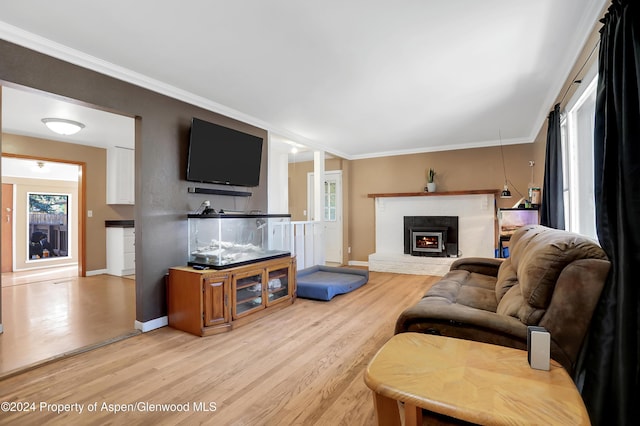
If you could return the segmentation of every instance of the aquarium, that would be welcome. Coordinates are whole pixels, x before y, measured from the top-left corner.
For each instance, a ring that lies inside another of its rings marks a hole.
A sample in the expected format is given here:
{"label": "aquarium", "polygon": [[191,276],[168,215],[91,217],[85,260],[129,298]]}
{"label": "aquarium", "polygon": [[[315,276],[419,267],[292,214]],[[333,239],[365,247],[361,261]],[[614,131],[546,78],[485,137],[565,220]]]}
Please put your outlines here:
{"label": "aquarium", "polygon": [[215,214],[201,215],[189,214],[188,219],[189,245],[189,265],[221,269],[244,265],[263,260],[291,256],[291,238],[290,215],[286,214]]}

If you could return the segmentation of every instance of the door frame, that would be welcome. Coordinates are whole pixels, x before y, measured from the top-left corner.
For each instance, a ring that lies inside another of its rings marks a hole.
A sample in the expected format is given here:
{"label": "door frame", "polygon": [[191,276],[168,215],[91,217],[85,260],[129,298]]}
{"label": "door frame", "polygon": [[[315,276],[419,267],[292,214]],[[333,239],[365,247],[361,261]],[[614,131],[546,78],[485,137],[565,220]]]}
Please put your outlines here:
{"label": "door frame", "polygon": [[82,162],[46,157],[39,157],[35,156],[9,153],[2,153],[1,156],[38,161],[61,163],[74,165],[79,167],[80,171],[78,179],[78,249],[78,277],[86,277],[86,221],[84,215],[86,208],[86,183],[84,177],[86,174],[86,163]]}
{"label": "door frame", "polygon": [[[13,252],[14,229],[15,223],[14,219],[15,211],[14,184],[6,183],[2,183],[2,216],[3,228],[1,237],[2,237],[2,272],[12,272],[15,268]],[[4,223],[10,223],[10,227],[5,227]],[[5,222],[5,213],[8,220]],[[5,208],[10,211],[5,212]]]}

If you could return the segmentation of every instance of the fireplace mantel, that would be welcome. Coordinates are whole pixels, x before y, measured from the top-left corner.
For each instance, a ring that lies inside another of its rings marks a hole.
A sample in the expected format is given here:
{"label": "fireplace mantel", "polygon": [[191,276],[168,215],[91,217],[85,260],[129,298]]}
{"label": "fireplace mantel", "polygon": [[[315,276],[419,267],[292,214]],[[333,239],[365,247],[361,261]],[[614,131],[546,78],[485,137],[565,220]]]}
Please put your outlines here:
{"label": "fireplace mantel", "polygon": [[396,193],[378,193],[368,194],[368,198],[398,197],[405,197],[428,196],[449,196],[466,195],[487,194],[491,194],[496,195],[500,193],[500,190],[492,189],[483,189],[479,190],[467,190],[455,191],[433,192],[418,192]]}

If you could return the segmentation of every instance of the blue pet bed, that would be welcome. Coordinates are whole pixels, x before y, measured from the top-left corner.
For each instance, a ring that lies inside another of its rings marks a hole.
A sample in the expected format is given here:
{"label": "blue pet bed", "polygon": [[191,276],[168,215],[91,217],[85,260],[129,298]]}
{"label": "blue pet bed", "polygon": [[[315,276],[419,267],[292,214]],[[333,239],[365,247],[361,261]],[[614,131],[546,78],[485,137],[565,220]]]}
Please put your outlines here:
{"label": "blue pet bed", "polygon": [[367,283],[369,275],[368,270],[316,265],[297,272],[297,297],[327,301],[332,299],[335,295],[347,293],[356,289]]}

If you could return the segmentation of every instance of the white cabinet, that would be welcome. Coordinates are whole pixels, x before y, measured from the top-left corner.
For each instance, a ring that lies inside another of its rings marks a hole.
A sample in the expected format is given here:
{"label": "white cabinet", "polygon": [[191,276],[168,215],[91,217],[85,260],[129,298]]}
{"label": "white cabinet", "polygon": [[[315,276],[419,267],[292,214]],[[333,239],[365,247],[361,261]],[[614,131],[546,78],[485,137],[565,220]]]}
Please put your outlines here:
{"label": "white cabinet", "polygon": [[107,237],[107,273],[111,275],[122,276],[127,275],[131,275],[135,273],[135,229],[131,227],[106,227]]}
{"label": "white cabinet", "polygon": [[107,150],[107,204],[126,204],[133,205],[135,202],[135,150],[121,147],[112,147]]}

